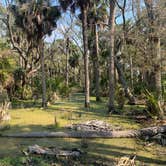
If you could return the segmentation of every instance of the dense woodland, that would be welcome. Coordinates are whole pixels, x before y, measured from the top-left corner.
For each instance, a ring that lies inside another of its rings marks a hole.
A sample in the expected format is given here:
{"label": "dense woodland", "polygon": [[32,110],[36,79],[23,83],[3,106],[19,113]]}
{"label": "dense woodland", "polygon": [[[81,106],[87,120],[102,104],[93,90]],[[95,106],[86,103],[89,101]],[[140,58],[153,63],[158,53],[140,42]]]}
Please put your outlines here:
{"label": "dense woodland", "polygon": [[166,165],[165,155],[166,135],[166,32],[166,0],[0,0],[0,143],[0,165],[11,166],[31,165],[35,166],[70,165],[119,166],[150,165]]}

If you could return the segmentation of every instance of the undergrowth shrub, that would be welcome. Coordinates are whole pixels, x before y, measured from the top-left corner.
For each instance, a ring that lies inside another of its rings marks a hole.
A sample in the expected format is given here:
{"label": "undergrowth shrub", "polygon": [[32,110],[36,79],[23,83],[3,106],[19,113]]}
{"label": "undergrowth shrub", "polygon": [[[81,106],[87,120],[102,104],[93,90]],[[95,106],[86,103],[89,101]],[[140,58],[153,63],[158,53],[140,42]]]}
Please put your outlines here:
{"label": "undergrowth shrub", "polygon": [[70,87],[68,87],[64,84],[61,84],[58,90],[60,95],[64,97],[69,97],[69,95],[71,91]]}
{"label": "undergrowth shrub", "polygon": [[133,87],[135,87],[133,89],[133,93],[136,95],[140,95],[144,94],[144,88],[142,87],[145,87],[145,84],[139,81],[140,82],[136,82]]}
{"label": "undergrowth shrub", "polygon": [[108,96],[109,92],[108,86],[109,82],[108,81],[108,77],[105,75],[101,75],[100,86],[101,91],[101,95],[104,97]]}
{"label": "undergrowth shrub", "polygon": [[31,99],[33,95],[32,89],[31,86],[27,85],[26,84],[23,88],[23,98],[26,99]]}
{"label": "undergrowth shrub", "polygon": [[47,87],[48,91],[48,95],[49,97],[52,92],[56,92],[58,94],[63,97],[68,97],[71,91],[71,86],[66,86],[66,84],[64,78],[60,77],[56,77],[58,78],[53,78],[52,80],[52,78],[47,80]]}
{"label": "undergrowth shrub", "polygon": [[146,98],[147,113],[149,114],[151,118],[155,118],[156,117],[162,119],[163,117],[163,111],[161,107],[160,103],[156,97],[146,89],[144,91]]}
{"label": "undergrowth shrub", "polygon": [[119,85],[117,85],[116,90],[116,94],[115,92],[116,96],[116,99],[119,109],[123,109],[125,104],[126,98],[125,100],[125,96],[124,89]]}
{"label": "undergrowth shrub", "polygon": [[0,90],[0,104],[4,103],[5,101],[9,101],[9,99],[6,91],[1,89]]}

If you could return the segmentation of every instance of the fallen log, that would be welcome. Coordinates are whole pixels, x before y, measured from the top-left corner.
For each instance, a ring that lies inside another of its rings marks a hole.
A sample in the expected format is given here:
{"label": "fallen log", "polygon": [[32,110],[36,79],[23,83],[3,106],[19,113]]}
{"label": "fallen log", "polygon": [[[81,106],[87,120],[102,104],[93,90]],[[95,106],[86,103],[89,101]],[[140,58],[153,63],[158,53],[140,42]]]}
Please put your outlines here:
{"label": "fallen log", "polygon": [[42,147],[38,145],[32,145],[34,146],[29,146],[28,149],[28,153],[31,154],[46,155],[58,156],[73,157],[78,157],[82,155],[80,154],[84,153],[79,150],[80,149],[65,150],[58,149],[54,147],[49,148],[45,147]]}
{"label": "fallen log", "polygon": [[147,136],[151,137],[156,135],[160,133],[166,133],[166,125],[162,125],[164,126],[158,126],[145,128],[138,130],[132,130],[114,131],[105,131],[107,132],[99,131],[101,132],[93,131],[73,131],[55,132],[34,132],[20,133],[16,133],[6,134],[1,133],[0,137],[6,137],[25,138],[46,138],[44,137],[53,138],[127,138],[142,137]]}
{"label": "fallen log", "polygon": [[91,131],[102,132],[106,132],[113,131],[122,130],[122,127],[118,125],[112,125],[103,121],[99,120],[91,120],[89,121],[88,121],[81,123],[74,124],[66,126],[69,129],[77,131],[79,130],[80,131]]}

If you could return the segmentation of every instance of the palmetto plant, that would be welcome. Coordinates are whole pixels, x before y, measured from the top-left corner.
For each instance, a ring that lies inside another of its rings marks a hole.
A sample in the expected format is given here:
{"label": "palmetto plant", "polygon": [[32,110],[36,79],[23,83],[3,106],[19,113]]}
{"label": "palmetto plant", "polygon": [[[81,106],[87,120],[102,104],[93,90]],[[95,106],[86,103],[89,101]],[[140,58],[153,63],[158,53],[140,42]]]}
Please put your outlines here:
{"label": "palmetto plant", "polygon": [[163,111],[162,107],[160,103],[154,95],[146,89],[144,89],[144,93],[146,97],[146,101],[147,109],[148,114],[152,117],[150,118],[154,118],[156,116],[160,119],[164,118],[163,117],[164,112]]}

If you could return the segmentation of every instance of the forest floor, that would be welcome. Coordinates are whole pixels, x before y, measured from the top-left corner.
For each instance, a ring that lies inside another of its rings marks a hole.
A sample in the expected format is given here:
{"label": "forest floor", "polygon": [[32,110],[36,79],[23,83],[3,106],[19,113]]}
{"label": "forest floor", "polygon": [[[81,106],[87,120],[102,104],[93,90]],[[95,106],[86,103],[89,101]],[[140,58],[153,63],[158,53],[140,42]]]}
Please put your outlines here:
{"label": "forest floor", "polygon": [[[152,144],[146,147],[147,143],[139,139],[124,138],[116,139],[83,139],[61,138],[17,138],[0,138],[0,166],[19,166],[26,165],[27,157],[23,155],[22,151],[27,149],[27,146],[37,144],[43,146],[50,147],[52,146],[60,148],[78,148],[85,152],[86,152],[81,158],[77,159],[73,159],[59,158],[61,159],[36,156],[31,156],[32,166],[48,166],[52,163],[57,163],[54,165],[63,165],[70,166],[76,165],[80,166],[82,165],[93,166],[108,165],[112,166],[120,157],[128,155],[136,154],[136,161],[138,165],[151,165],[155,166],[160,165],[166,165],[166,148],[160,145],[156,144]],[[91,108],[88,110],[83,107],[84,99],[83,94],[79,93],[75,93],[67,99],[62,99],[57,101],[53,104],[49,105],[46,110],[41,109],[38,102],[34,105],[32,101],[18,101],[13,104],[13,109],[10,110],[11,119],[9,123],[4,125],[9,125],[8,129],[0,132],[7,133],[38,131],[62,131],[66,130],[64,126],[76,123],[83,122],[96,119],[105,121],[111,124],[120,126],[125,129],[138,129],[149,126],[153,126],[155,124],[143,123],[139,123],[123,114],[124,115],[110,115],[108,118],[107,111],[107,105],[105,100],[97,104],[94,97],[91,97]],[[125,105],[123,112],[129,112],[135,110],[139,111],[143,110],[143,106],[133,106]],[[57,123],[55,126],[55,116]],[[81,146],[86,143],[86,147]]]}

